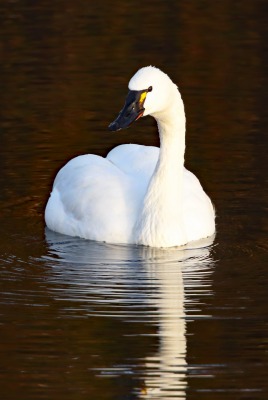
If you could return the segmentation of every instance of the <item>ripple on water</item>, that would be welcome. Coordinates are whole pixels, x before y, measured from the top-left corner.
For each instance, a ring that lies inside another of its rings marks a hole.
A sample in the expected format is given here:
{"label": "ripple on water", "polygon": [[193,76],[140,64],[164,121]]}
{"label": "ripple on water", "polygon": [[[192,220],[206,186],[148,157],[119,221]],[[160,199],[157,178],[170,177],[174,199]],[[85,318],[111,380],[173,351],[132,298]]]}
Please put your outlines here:
{"label": "ripple on water", "polygon": [[[63,236],[46,230],[46,239],[49,247],[47,255],[43,259],[49,272],[45,275],[51,297],[57,302],[61,303],[61,318],[75,318],[82,315],[91,319],[101,318],[114,319],[119,322],[137,324],[144,328],[139,330],[138,337],[156,338],[158,342],[143,358],[129,357],[122,366],[115,363],[111,366],[92,367],[91,371],[96,377],[104,379],[132,376],[137,382],[134,394],[138,398],[168,399],[185,396],[187,366],[186,359],[186,319],[199,313],[197,297],[209,294],[214,262],[211,254],[213,238],[195,244],[192,248],[166,249],[156,249],[138,246],[112,245]],[[130,332],[123,335],[137,342],[137,334]]]}

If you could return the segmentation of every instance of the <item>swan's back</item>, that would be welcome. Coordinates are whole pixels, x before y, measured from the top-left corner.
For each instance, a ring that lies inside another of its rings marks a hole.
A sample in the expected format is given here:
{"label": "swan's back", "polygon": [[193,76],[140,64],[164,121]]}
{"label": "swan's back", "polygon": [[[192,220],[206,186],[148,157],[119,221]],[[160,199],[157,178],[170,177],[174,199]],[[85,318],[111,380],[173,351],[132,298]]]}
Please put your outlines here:
{"label": "swan's back", "polygon": [[[48,227],[55,231],[73,236],[78,236],[89,239],[117,243],[133,243],[133,229],[142,206],[144,197],[155,168],[159,155],[159,148],[151,146],[145,146],[130,144],[118,146],[108,153],[107,158],[94,155],[83,155],[70,160],[57,174],[46,210],[45,216]],[[192,237],[198,236],[201,228],[207,220],[207,215],[210,211],[211,203],[194,174],[184,168],[183,179],[183,212],[186,229]],[[200,225],[200,218],[205,221]]]}

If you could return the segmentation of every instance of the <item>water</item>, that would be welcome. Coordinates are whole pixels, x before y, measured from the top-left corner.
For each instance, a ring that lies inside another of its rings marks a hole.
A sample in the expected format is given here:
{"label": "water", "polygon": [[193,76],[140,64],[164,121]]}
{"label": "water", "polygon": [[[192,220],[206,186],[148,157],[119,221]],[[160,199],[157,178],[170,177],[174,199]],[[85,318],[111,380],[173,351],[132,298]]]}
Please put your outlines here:
{"label": "water", "polygon": [[[79,0],[75,2],[37,2],[9,1],[0,3],[1,110],[0,185],[0,283],[1,287],[0,308],[1,399],[136,399],[263,400],[268,398],[267,375],[267,193],[266,140],[267,120],[267,5],[265,1],[247,1],[195,2],[179,1],[138,3],[117,1],[91,4]],[[55,173],[69,158],[88,152],[103,155],[118,143],[158,144],[156,129],[152,119],[143,119],[121,134],[111,134],[106,128],[123,105],[129,79],[140,66],[158,65],[178,83],[185,103],[187,118],[187,141],[186,164],[200,179],[213,201],[217,211],[217,235],[213,241],[198,244],[193,248],[163,251],[133,246],[116,246],[60,236],[44,229],[43,211]]]}

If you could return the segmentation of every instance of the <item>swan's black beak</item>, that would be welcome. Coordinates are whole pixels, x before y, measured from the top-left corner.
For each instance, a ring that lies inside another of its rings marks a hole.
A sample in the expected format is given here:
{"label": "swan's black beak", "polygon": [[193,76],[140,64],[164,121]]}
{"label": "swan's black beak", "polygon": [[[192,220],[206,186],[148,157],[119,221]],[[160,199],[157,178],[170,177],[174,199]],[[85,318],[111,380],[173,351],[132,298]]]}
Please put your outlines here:
{"label": "swan's black beak", "polygon": [[112,131],[117,131],[129,127],[132,123],[138,119],[143,116],[144,110],[145,110],[143,106],[145,101],[148,90],[144,90],[138,91],[130,90],[127,96],[124,107],[120,112],[117,118],[109,125],[108,129]]}

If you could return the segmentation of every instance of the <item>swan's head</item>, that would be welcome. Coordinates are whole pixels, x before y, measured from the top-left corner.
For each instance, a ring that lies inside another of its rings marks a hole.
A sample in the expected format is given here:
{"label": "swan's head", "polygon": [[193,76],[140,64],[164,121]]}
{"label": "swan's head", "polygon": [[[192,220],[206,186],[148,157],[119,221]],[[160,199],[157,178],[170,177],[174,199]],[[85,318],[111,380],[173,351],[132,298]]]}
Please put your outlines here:
{"label": "swan's head", "polygon": [[150,115],[155,116],[161,113],[170,107],[174,98],[174,93],[178,91],[176,86],[167,75],[157,68],[150,66],[139,69],[129,82],[129,92],[127,96],[125,104],[115,121],[109,125],[109,130],[116,131],[125,128],[138,119],[143,116]]}

